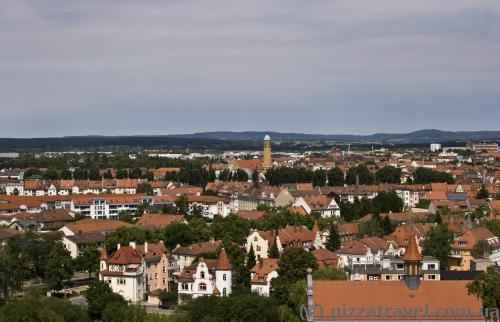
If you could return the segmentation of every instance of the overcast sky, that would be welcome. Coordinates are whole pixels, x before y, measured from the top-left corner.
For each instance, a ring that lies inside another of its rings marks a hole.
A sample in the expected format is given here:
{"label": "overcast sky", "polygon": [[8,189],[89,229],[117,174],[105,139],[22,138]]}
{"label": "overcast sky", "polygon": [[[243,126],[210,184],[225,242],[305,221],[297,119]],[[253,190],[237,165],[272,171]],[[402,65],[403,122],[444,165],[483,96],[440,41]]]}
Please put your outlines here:
{"label": "overcast sky", "polygon": [[0,0],[0,137],[27,137],[99,134],[164,134],[222,130],[262,130],[338,134],[370,134],[376,132],[405,132],[427,128],[450,130],[500,130],[500,0],[470,0],[230,0],[86,1],[50,0],[42,1]]}

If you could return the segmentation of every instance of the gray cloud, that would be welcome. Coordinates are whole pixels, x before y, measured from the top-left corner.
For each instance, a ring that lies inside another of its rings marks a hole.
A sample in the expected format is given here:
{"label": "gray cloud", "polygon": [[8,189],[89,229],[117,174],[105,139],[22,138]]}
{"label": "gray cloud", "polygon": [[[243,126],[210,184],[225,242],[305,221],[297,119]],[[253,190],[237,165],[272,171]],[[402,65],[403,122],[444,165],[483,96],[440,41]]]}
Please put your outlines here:
{"label": "gray cloud", "polygon": [[299,131],[319,133],[361,133],[406,131],[424,128],[457,129],[498,129],[500,114],[500,5],[497,1],[439,0],[371,0],[362,1],[290,0],[214,1],[210,0],[116,1],[41,1],[5,0],[0,3],[0,136],[37,136],[95,134],[161,134],[216,130],[256,130]]}

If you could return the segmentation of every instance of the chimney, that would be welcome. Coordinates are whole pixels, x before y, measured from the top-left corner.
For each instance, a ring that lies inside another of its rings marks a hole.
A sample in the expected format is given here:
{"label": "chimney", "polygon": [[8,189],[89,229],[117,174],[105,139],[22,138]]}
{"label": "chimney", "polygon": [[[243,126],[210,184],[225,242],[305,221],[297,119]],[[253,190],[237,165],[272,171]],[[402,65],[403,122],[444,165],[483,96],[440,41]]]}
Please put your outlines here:
{"label": "chimney", "polygon": [[144,253],[146,253],[147,255],[148,251],[148,243],[146,240],[144,243]]}
{"label": "chimney", "polygon": [[121,245],[119,242],[117,245],[117,249],[118,251],[121,247]]}
{"label": "chimney", "polygon": [[129,242],[129,246],[133,248],[134,249],[136,249],[136,242]]}
{"label": "chimney", "polygon": [[359,181],[359,174],[356,174],[356,187],[358,187],[360,182]]}
{"label": "chimney", "polygon": [[215,241],[214,237],[210,237],[210,240],[209,238],[210,243],[214,243]]}

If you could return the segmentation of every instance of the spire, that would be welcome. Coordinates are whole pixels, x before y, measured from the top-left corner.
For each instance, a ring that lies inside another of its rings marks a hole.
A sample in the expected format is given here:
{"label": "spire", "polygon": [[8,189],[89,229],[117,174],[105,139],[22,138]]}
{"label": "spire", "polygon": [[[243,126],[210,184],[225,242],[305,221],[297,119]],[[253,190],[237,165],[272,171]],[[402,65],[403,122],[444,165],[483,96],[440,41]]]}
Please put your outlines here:
{"label": "spire", "polygon": [[224,248],[222,248],[219,256],[218,261],[217,269],[220,270],[232,270],[233,267],[232,266],[229,261],[227,254]]}
{"label": "spire", "polygon": [[101,250],[100,256],[100,260],[107,260],[109,256],[108,257],[108,253],[106,247],[104,246]]}
{"label": "spire", "polygon": [[422,256],[419,251],[417,244],[415,235],[413,234],[412,234],[409,239],[405,254],[404,253],[403,260],[406,261],[420,261],[422,260]]}

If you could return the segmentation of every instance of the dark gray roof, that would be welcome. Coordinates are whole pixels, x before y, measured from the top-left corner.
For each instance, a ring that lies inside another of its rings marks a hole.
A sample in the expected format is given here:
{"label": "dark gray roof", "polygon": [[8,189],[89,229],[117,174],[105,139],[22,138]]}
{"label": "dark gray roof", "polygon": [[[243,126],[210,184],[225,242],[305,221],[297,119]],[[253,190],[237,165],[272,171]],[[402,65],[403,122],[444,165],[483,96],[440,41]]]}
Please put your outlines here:
{"label": "dark gray roof", "polygon": [[87,244],[100,243],[105,241],[105,235],[101,233],[97,232],[91,232],[89,233],[84,233],[70,236],[66,236],[66,238],[72,241],[77,244]]}

